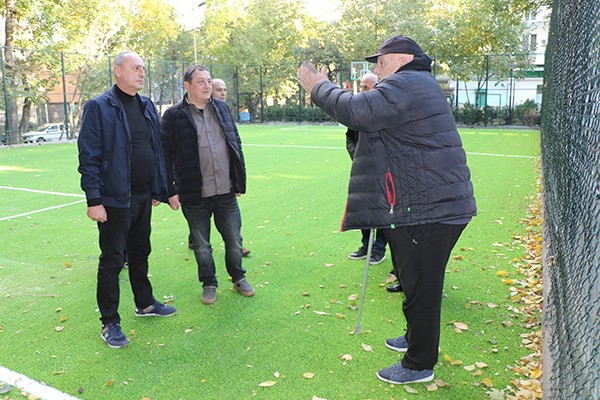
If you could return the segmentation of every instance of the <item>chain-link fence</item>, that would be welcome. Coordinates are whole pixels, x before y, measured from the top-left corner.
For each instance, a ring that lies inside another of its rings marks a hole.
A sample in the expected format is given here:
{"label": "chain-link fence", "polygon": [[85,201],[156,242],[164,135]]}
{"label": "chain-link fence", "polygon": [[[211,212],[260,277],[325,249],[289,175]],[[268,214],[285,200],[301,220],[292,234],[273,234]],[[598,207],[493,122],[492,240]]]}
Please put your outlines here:
{"label": "chain-link fence", "polygon": [[549,47],[546,54],[546,75],[542,115],[542,165],[544,220],[544,288],[545,296],[543,330],[544,342],[544,399],[600,399],[600,147],[600,2],[585,0],[554,0]]}
{"label": "chain-link fence", "polygon": [[[114,58],[71,53],[62,53],[3,47],[0,56],[2,79],[0,102],[0,117],[2,142],[8,144],[20,143],[28,131],[48,123],[59,124],[64,130],[63,138],[74,138],[78,129],[82,108],[86,101],[103,92],[114,83],[112,71]],[[515,54],[460,58],[438,62],[434,58],[433,71],[453,108],[457,122],[469,125],[536,125],[539,121],[543,67],[533,65],[534,55]],[[208,64],[212,77],[223,79],[228,85],[228,103],[239,122],[294,121],[324,122],[332,120],[317,107],[313,107],[308,96],[300,87],[296,78],[298,65],[257,66],[247,65],[235,66]],[[183,76],[191,61],[145,60],[146,66],[146,78],[143,93],[153,100],[160,114],[184,95]],[[340,86],[357,91],[360,77],[352,72],[352,65],[331,66],[330,79]]]}

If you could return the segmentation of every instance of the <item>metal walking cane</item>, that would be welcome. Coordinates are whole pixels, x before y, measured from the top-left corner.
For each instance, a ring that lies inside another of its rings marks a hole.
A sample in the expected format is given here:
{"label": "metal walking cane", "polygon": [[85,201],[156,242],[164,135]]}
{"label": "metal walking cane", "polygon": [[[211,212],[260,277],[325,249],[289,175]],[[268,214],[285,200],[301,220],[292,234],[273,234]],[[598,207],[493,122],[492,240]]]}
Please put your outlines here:
{"label": "metal walking cane", "polygon": [[365,268],[359,306],[357,323],[353,333],[357,334],[361,333],[360,323],[361,319],[363,306],[365,297],[366,289],[367,282],[371,256],[373,244],[374,233],[375,229],[370,229],[369,240],[367,249],[366,264]]}

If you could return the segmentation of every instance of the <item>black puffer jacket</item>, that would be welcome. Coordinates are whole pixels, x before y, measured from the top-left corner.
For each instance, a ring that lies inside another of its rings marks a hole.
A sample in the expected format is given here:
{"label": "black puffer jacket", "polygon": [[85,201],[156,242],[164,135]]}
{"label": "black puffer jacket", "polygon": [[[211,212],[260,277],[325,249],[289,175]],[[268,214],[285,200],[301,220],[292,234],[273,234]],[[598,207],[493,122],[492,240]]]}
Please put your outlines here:
{"label": "black puffer jacket", "polygon": [[430,72],[431,59],[423,54],[415,56],[414,60],[380,82],[372,90],[354,95],[338,88],[329,81],[321,81],[312,89],[311,98],[316,104],[342,124],[361,132],[361,138],[358,142],[352,166],[346,210],[341,230],[364,228],[389,228],[449,221],[467,218],[476,215],[476,206],[465,153],[448,103],[438,83]]}
{"label": "black puffer jacket", "polygon": [[[164,151],[167,170],[169,197],[178,194],[180,202],[186,204],[198,204],[201,199],[202,176],[201,175],[196,126],[188,104],[186,94],[183,100],[177,103],[165,111],[161,121],[161,141]],[[240,137],[231,112],[226,103],[218,99],[211,99],[219,123],[225,135],[229,151],[230,167],[230,176],[234,193],[246,193],[246,179],[245,162],[242,150]]]}

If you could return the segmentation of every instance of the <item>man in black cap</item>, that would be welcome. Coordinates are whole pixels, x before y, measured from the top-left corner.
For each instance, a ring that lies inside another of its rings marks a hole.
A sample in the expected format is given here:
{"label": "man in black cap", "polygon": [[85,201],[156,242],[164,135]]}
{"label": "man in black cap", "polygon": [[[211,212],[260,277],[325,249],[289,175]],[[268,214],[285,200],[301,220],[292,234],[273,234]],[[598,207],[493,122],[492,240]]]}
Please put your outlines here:
{"label": "man in black cap", "polygon": [[433,368],[437,361],[440,332],[441,303],[445,268],[453,248],[467,224],[476,213],[476,206],[465,153],[451,111],[440,86],[431,73],[431,60],[416,42],[404,36],[395,36],[385,41],[378,52],[365,60],[378,63],[374,70],[380,81],[371,91],[354,94],[343,91],[327,79],[326,67],[319,74],[313,65],[305,63],[299,69],[299,81],[311,95],[312,101],[342,124],[361,132],[361,138],[356,148],[351,173],[346,211],[341,229],[383,229],[390,246],[394,265],[406,297],[402,305],[408,328],[404,335],[386,340],[386,347],[406,354],[401,361],[376,373],[380,380],[395,384],[431,381],[434,377]]}

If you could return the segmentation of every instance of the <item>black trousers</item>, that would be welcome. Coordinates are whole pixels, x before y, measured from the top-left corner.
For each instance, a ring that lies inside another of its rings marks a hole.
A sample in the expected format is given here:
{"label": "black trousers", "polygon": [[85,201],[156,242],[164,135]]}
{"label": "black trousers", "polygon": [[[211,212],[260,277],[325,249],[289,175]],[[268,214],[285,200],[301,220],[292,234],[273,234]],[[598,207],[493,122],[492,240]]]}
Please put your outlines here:
{"label": "black trousers", "polygon": [[401,283],[406,297],[402,307],[407,323],[407,331],[405,336],[409,344],[408,349],[401,362],[405,368],[420,370],[433,368],[438,359],[438,350],[440,335],[441,304],[445,270],[450,254],[466,225],[437,224],[431,224],[405,227],[385,230],[392,256],[394,268]]}
{"label": "black trousers", "polygon": [[127,251],[129,280],[134,296],[134,301],[137,308],[144,308],[154,303],[155,300],[152,293],[152,287],[148,278],[148,259],[151,249],[150,241],[152,204],[151,203],[151,192],[140,194],[132,194],[130,208],[123,208],[105,207],[107,214],[107,221],[103,223],[98,223],[99,235],[99,242],[101,253],[99,259],[97,279],[97,300],[103,324],[121,322],[118,310],[120,294],[119,281],[119,274],[123,266],[125,250]]}

